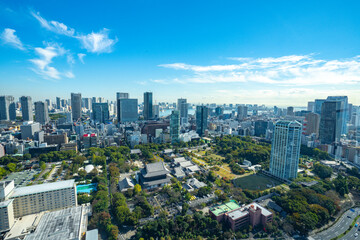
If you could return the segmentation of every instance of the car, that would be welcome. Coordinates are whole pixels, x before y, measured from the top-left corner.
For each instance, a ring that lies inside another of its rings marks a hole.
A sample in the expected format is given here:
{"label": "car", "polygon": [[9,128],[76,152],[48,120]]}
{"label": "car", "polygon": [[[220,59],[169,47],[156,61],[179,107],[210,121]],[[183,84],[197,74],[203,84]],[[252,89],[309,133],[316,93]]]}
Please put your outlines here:
{"label": "car", "polygon": [[357,231],[354,235],[356,238],[358,235]]}
{"label": "car", "polygon": [[354,209],[350,209],[351,212],[355,212],[355,210]]}

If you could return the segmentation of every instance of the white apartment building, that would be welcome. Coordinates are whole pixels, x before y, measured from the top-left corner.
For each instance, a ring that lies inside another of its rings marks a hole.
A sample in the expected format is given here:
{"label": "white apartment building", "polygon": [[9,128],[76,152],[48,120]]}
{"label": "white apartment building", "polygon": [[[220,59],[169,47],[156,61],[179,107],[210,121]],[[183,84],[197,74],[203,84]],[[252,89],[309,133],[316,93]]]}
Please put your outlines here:
{"label": "white apartment building", "polygon": [[15,200],[13,201],[14,217],[16,218],[27,215],[32,214],[38,213],[44,211],[51,211],[71,207],[77,206],[77,198],[75,180],[68,180],[66,181],[62,181],[44,184],[29,186],[25,187],[15,188],[9,198]]}
{"label": "white apartment building", "polygon": [[0,232],[3,232],[8,230],[13,226],[14,222],[13,203],[13,199],[1,202],[0,203]]}

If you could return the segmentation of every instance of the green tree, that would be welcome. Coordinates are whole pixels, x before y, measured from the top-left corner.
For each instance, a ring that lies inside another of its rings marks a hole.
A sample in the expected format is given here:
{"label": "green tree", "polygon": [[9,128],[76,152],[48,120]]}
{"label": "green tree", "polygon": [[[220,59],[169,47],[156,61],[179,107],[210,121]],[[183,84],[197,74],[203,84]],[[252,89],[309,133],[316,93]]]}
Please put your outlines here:
{"label": "green tree", "polygon": [[11,172],[15,172],[16,170],[16,164],[14,163],[11,163],[7,164],[7,169]]}
{"label": "green tree", "polygon": [[141,192],[141,190],[142,190],[140,185],[138,184],[137,183],[134,187],[134,193],[135,195]]}

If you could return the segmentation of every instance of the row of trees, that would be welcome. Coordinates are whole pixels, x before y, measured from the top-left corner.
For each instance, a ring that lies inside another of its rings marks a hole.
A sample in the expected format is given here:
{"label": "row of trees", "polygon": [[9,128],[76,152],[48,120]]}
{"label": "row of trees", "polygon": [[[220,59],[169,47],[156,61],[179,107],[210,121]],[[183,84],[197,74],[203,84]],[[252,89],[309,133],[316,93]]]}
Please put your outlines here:
{"label": "row of trees", "polygon": [[[337,194],[331,191],[330,191],[325,194],[319,193],[312,189],[307,188],[297,187],[279,196],[274,197],[275,202],[283,208],[288,214],[286,221],[291,223],[294,227],[297,230],[304,234],[316,228],[316,227],[320,227],[328,222],[331,216],[335,214],[340,209]],[[321,192],[325,190],[318,186],[314,188]],[[328,186],[325,186],[326,189]]]}

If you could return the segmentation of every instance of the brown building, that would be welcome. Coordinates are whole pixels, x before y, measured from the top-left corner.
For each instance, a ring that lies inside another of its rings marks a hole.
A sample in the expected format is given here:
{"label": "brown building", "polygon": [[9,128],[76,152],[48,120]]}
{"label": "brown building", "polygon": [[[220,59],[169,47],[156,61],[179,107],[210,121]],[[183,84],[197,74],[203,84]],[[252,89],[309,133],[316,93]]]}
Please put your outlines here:
{"label": "brown building", "polygon": [[219,222],[224,222],[228,223],[232,230],[235,231],[242,227],[244,227],[250,224],[254,227],[260,225],[265,227],[268,223],[272,222],[273,216],[272,212],[263,207],[256,203],[252,203],[243,207],[241,207],[231,200],[230,202],[220,205],[218,205],[210,209],[209,212],[211,217]]}
{"label": "brown building", "polygon": [[68,138],[66,134],[67,133],[64,133],[62,134],[45,135],[44,138],[44,142],[45,142],[49,145],[55,144],[59,144],[59,145],[68,143]]}
{"label": "brown building", "polygon": [[313,133],[315,133],[318,138],[319,133],[320,117],[320,115],[315,113],[310,112],[305,115],[306,123],[304,124],[305,130],[305,135],[309,135]]}

